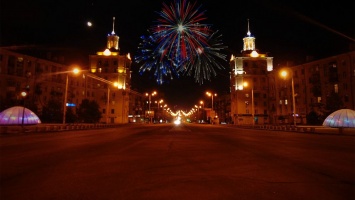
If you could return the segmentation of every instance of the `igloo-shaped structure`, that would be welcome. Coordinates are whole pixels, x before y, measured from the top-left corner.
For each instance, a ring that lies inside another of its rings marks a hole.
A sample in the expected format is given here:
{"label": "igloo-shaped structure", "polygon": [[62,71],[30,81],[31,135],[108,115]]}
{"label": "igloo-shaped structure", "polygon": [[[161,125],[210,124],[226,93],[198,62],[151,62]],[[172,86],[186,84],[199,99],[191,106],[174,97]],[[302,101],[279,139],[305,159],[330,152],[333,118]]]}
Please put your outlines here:
{"label": "igloo-shaped structure", "polygon": [[323,125],[324,126],[332,127],[345,128],[355,128],[355,110],[347,109],[341,109],[332,113],[324,120]]}
{"label": "igloo-shaped structure", "polygon": [[14,106],[16,107],[12,107],[5,110],[0,113],[0,125],[22,125],[22,124],[26,125],[30,125],[42,123],[41,122],[39,118],[35,113],[28,109],[21,106]]}

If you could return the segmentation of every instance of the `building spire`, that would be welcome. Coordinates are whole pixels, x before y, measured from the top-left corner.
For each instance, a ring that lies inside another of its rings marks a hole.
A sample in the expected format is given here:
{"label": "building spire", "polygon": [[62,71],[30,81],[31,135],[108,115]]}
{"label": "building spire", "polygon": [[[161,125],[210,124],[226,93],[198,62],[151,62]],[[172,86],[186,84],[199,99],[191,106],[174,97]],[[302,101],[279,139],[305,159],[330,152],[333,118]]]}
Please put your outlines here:
{"label": "building spire", "polygon": [[109,49],[111,51],[118,51],[120,50],[119,45],[119,37],[115,34],[114,27],[115,21],[115,17],[113,17],[113,29],[111,33],[112,34],[108,34],[107,39],[107,49]]}
{"label": "building spire", "polygon": [[115,33],[114,29],[115,21],[115,17],[113,17],[113,29],[111,34],[114,35]]}
{"label": "building spire", "polygon": [[256,50],[255,47],[255,37],[252,36],[250,30],[249,24],[249,20],[248,18],[247,34],[247,36],[243,38],[244,43],[243,47],[243,51],[251,51]]}
{"label": "building spire", "polygon": [[247,35],[250,37],[251,34],[249,26],[249,18],[248,21],[248,28]]}

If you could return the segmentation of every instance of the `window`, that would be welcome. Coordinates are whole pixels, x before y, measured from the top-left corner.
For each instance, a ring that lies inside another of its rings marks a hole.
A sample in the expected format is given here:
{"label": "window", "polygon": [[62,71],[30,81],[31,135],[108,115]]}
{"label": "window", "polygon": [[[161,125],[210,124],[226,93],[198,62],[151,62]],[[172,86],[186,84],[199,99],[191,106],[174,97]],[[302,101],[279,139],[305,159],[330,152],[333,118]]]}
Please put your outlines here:
{"label": "window", "polygon": [[321,97],[317,97],[317,103],[321,103],[322,99],[321,101]]}
{"label": "window", "polygon": [[334,84],[334,92],[337,93],[338,93],[338,84]]}
{"label": "window", "polygon": [[114,114],[114,109],[111,109],[111,114]]}

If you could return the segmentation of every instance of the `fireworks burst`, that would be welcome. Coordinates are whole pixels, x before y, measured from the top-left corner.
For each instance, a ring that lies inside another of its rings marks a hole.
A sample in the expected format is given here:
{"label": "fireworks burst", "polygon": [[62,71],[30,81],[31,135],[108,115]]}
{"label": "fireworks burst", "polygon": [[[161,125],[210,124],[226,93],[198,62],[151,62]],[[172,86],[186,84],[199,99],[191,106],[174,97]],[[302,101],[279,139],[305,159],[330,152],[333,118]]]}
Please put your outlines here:
{"label": "fireworks burst", "polygon": [[154,75],[158,84],[163,84],[164,80],[168,78],[173,79],[173,77],[179,77],[179,75],[177,71],[175,66],[171,64],[171,62],[167,56],[163,56],[165,52],[161,51],[156,51],[152,50],[156,47],[156,42],[153,36],[141,36],[142,41],[139,45],[138,50],[138,54],[135,58],[136,63],[144,62],[142,66],[140,67],[139,71],[141,75],[145,72],[148,71],[154,71]]}
{"label": "fireworks burst", "polygon": [[138,55],[135,59],[136,62],[145,62],[140,69],[141,73],[155,69],[155,76],[159,84],[162,84],[164,77],[168,77],[179,76],[179,73],[184,73],[188,75],[194,74],[196,81],[202,83],[204,78],[210,80],[211,74],[216,76],[215,67],[219,69],[223,67],[216,58],[225,59],[225,56],[218,52],[223,48],[219,40],[214,39],[219,37],[215,37],[216,34],[211,30],[211,25],[201,23],[206,19],[204,12],[198,12],[201,7],[196,7],[196,3],[191,3],[187,0],[174,0],[169,6],[163,2],[163,10],[158,13],[159,17],[156,24],[148,30],[151,35],[148,37],[142,37],[142,42],[138,50]]}
{"label": "fireworks burst", "polygon": [[223,62],[226,61],[226,55],[219,52],[223,49],[227,47],[222,44],[221,34],[220,36],[216,30],[208,39],[209,46],[199,50],[199,53],[195,54],[191,62],[187,62],[185,70],[187,75],[191,76],[193,74],[196,82],[203,83],[203,80],[210,80],[212,75],[216,77],[217,73],[215,69],[220,69],[218,70],[224,69]]}

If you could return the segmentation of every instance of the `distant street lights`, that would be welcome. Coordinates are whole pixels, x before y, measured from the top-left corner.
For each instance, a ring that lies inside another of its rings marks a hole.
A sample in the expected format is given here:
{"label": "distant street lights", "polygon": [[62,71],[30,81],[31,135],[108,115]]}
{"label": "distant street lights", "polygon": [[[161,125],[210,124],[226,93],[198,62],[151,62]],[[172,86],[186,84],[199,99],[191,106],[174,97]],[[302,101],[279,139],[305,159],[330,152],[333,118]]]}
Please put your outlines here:
{"label": "distant street lights", "polygon": [[[293,111],[293,123],[295,127],[296,125],[296,112],[295,97],[294,86],[294,82],[293,75],[291,75],[291,79],[292,95]],[[287,77],[289,73],[287,72],[289,71],[284,70],[283,69],[280,73],[281,76],[285,78]]]}
{"label": "distant street lights", "polygon": [[213,94],[209,92],[206,92],[206,95],[210,96],[212,101],[211,111],[212,110],[213,112],[213,96],[217,96],[217,93]]}
{"label": "distant street lights", "polygon": [[159,121],[159,109],[161,105],[162,102],[163,104],[164,100],[162,99],[158,101],[157,102],[158,107],[157,110],[157,117]]}
{"label": "distant street lights", "polygon": [[150,119],[150,123],[152,123],[152,119],[151,104],[151,97],[157,94],[156,90],[155,92],[154,90],[152,93],[146,93],[146,96],[150,97],[148,99],[148,104],[149,108],[148,111],[148,115]]}
{"label": "distant street lights", "polygon": [[195,105],[194,106],[197,110],[197,121],[199,124],[199,111],[201,107],[202,106]]}
{"label": "distant street lights", "polygon": [[211,110],[211,114],[214,115],[214,116],[210,116],[212,119],[216,117],[215,116],[216,116],[213,108],[213,103],[214,105],[213,101],[213,97],[218,95],[217,94],[216,92],[215,94],[208,92],[206,92],[206,95],[210,96],[212,101]]}
{"label": "distant street lights", "polygon": [[202,117],[202,121],[204,121],[205,120],[204,115],[204,101],[201,100],[199,103],[202,105],[202,114],[201,112]]}

